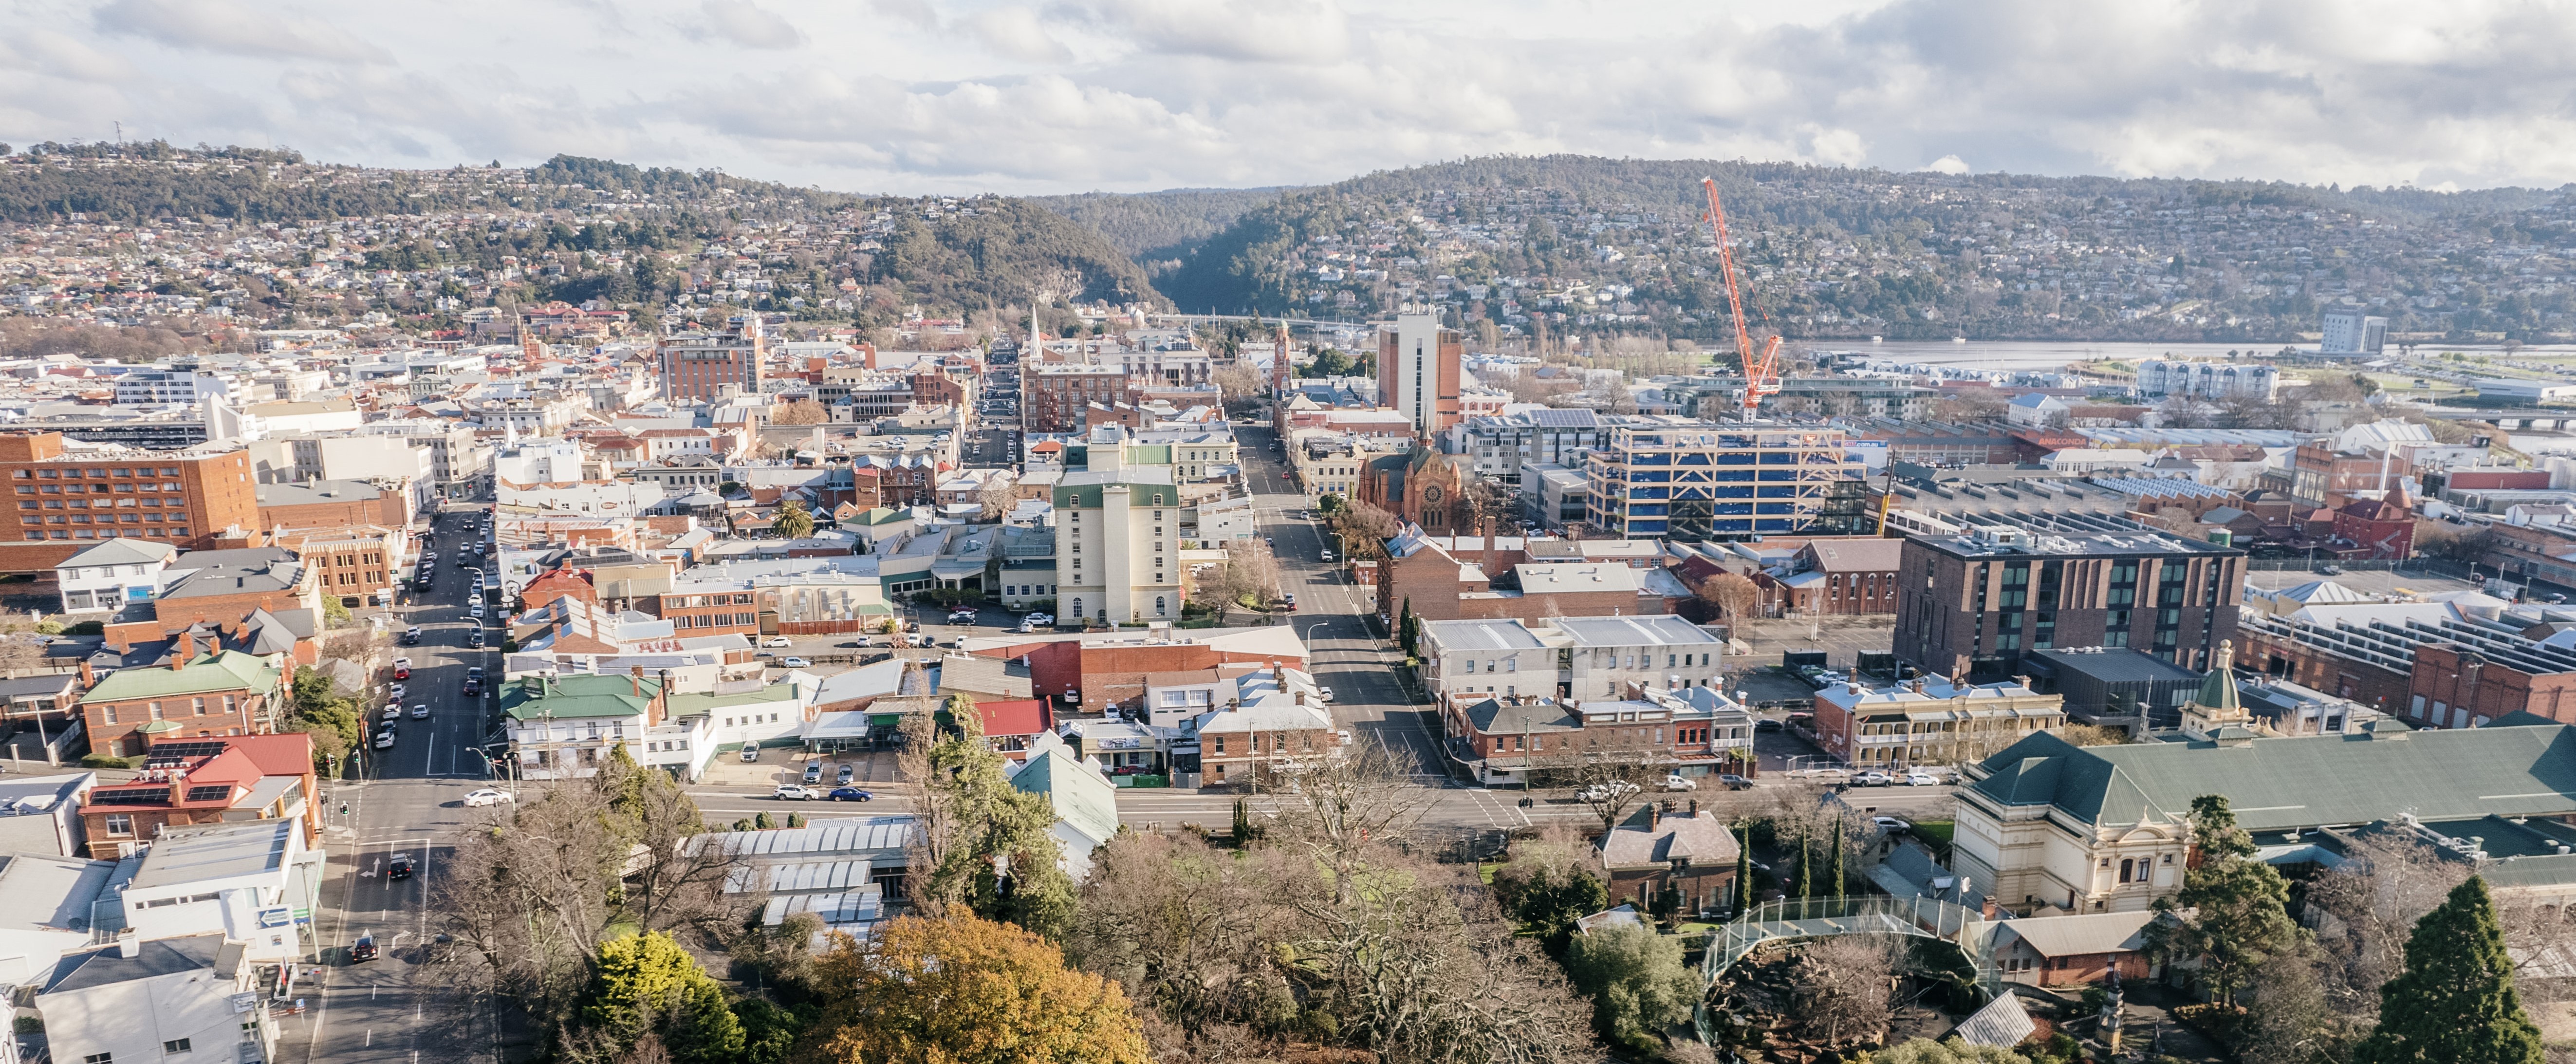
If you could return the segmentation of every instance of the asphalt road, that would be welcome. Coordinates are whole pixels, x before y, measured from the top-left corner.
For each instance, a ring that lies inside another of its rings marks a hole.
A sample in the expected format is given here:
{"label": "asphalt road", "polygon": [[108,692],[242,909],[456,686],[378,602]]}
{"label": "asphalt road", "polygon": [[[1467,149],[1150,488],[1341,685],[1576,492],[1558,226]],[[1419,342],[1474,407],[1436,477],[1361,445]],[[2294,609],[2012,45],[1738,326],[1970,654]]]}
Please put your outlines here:
{"label": "asphalt road", "polygon": [[[413,662],[395,747],[370,752],[365,780],[339,781],[326,788],[324,844],[331,853],[314,935],[319,953],[306,968],[323,974],[301,991],[307,1008],[282,1020],[279,1053],[284,1060],[401,1063],[460,1059],[456,1048],[445,1044],[412,981],[428,913],[427,896],[443,870],[448,840],[470,820],[461,796],[487,783],[474,751],[486,729],[486,701],[460,695],[466,667],[474,664],[496,671],[498,632],[487,631],[487,649],[467,649],[466,633],[479,623],[467,615],[473,585],[462,550],[469,541],[466,515],[443,515],[433,531],[440,559],[432,592],[397,610],[400,624],[423,628],[422,644],[391,650]],[[414,855],[419,871],[407,880],[388,879],[382,871],[397,852]],[[351,964],[347,947],[370,932],[380,952],[377,960]],[[413,703],[429,704],[432,716],[420,721],[408,715]],[[370,703],[371,720],[382,718],[382,689]]]}

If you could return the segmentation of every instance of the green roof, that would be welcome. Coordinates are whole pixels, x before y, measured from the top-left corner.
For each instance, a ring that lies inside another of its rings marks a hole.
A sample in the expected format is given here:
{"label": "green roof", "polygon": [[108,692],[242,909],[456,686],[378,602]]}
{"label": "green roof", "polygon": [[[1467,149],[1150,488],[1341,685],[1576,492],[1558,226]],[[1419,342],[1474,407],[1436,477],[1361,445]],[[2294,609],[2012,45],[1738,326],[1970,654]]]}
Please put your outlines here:
{"label": "green roof", "polygon": [[876,507],[868,510],[849,519],[849,523],[867,526],[889,524],[904,520],[909,520],[912,516],[909,510],[900,510],[882,507]]}
{"label": "green roof", "polygon": [[125,701],[240,690],[262,693],[276,689],[281,672],[259,657],[237,651],[227,650],[198,657],[183,668],[141,667],[122,669],[104,678],[80,699],[84,704]]}
{"label": "green roof", "polygon": [[798,702],[794,685],[776,682],[754,691],[720,695],[712,694],[675,693],[665,702],[673,718],[702,715],[719,709]]}
{"label": "green roof", "polygon": [[1089,838],[1105,841],[1115,834],[1119,825],[1114,786],[1086,766],[1064,746],[1052,746],[1032,756],[1011,780],[1014,789],[1048,796],[1058,817]]}
{"label": "green roof", "polygon": [[2397,819],[2410,814],[2427,821],[2502,816],[2540,816],[2576,813],[2576,727],[2558,725],[2410,731],[2392,728],[2362,734],[2251,739],[2232,742],[2156,742],[2078,748],[2053,734],[2036,732],[1980,763],[1986,775],[1966,789],[1972,799],[2006,807],[2048,805],[2084,824],[2135,824],[2152,813],[2158,820],[2184,820],[2194,797],[2224,794],[2242,827],[2255,832]]}
{"label": "green roof", "polygon": [[659,678],[636,678],[618,675],[575,675],[552,678],[529,676],[504,683],[500,702],[505,713],[518,720],[641,716],[662,687]]}

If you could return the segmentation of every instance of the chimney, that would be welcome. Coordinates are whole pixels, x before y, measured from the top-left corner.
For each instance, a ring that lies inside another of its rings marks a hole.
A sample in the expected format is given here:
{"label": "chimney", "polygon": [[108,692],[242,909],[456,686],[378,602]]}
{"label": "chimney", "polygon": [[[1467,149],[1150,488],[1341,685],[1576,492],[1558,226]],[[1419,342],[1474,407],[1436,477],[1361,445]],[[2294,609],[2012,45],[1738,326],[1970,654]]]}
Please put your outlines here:
{"label": "chimney", "polygon": [[1699,814],[1699,801],[1696,797],[1689,801],[1689,815],[1695,820]]}
{"label": "chimney", "polygon": [[133,959],[139,956],[141,939],[134,929],[128,928],[119,933],[116,940],[118,956],[123,959]]}
{"label": "chimney", "polygon": [[84,656],[79,662],[78,666],[81,684],[84,692],[96,685],[96,679],[93,666],[88,657]]}
{"label": "chimney", "polygon": [[177,634],[171,650],[171,667],[173,671],[182,670],[194,655],[194,642],[192,630],[183,630]]}
{"label": "chimney", "polygon": [[1660,810],[1656,804],[1650,802],[1645,805],[1649,816],[1648,827],[1650,831],[1658,827],[1660,823]]}

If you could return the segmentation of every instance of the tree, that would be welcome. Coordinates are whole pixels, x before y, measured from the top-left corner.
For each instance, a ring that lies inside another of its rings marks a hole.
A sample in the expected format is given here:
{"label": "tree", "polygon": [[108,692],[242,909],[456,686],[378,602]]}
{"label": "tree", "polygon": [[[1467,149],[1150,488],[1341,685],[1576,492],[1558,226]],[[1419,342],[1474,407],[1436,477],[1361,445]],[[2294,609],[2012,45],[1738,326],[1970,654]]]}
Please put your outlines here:
{"label": "tree", "polygon": [[1759,588],[1748,578],[1732,572],[1712,574],[1702,581],[1696,593],[1701,600],[1716,608],[1730,621],[1739,625],[1751,616],[1759,601]]}
{"label": "tree", "polygon": [[2380,1025],[2355,1051],[2354,1064],[2538,1064],[2544,1060],[2540,1032],[2524,1010],[2514,986],[2513,967],[2487,886],[2481,878],[2471,878],[2452,890],[2447,900],[2420,921],[2406,947],[2406,971],[2384,987]]}
{"label": "tree", "polygon": [[955,694],[938,714],[912,714],[902,725],[907,742],[898,760],[904,778],[923,783],[915,806],[916,830],[911,866],[912,901],[925,915],[942,916],[962,909],[990,919],[1011,921],[1053,940],[1060,939],[1072,923],[1074,887],[1060,867],[1061,851],[1051,833],[1056,817],[1047,797],[1012,788],[1003,770],[1004,758],[992,749],[981,731],[981,717],[971,696]]}
{"label": "tree", "polygon": [[673,938],[658,931],[607,942],[601,949],[591,992],[582,1014],[588,1028],[620,1051],[630,1049],[647,1036],[657,1037],[675,1064],[721,1064],[737,1059],[744,1046],[744,1032],[727,1004],[722,989]]}
{"label": "tree", "polygon": [[348,628],[353,622],[353,615],[337,596],[326,595],[322,598],[325,627],[333,629]]}
{"label": "tree", "polygon": [[787,426],[819,425],[828,421],[828,411],[819,403],[806,398],[772,405],[768,413],[767,422],[772,425]]}
{"label": "tree", "polygon": [[1854,934],[1817,939],[1805,944],[1792,968],[1792,989],[1803,1027],[1831,1045],[1847,1039],[1877,1041],[1892,1015],[1892,991],[1895,980],[1904,968],[1904,944],[1892,935]]}
{"label": "tree", "polygon": [[1565,962],[1573,986],[1593,999],[1596,1030],[1607,1040],[1642,1051],[1653,1050],[1663,1029],[1688,1019],[1703,990],[1699,977],[1683,963],[1683,944],[1679,938],[1665,936],[1643,926],[1623,925],[1600,928],[1572,939]]}
{"label": "tree", "polygon": [[1921,1037],[1866,1055],[1870,1064],[2029,1064],[2029,1058],[2004,1047],[1974,1045],[1954,1035],[1945,1041],[1937,1042]]}
{"label": "tree", "polygon": [[1532,775],[1573,791],[1573,797],[1598,817],[1605,833],[1626,819],[1649,786],[1660,782],[1675,763],[1670,753],[1629,729],[1613,729],[1605,735],[1555,736],[1555,746],[1531,755]]}
{"label": "tree", "polygon": [[1066,967],[1057,948],[1028,931],[959,911],[942,918],[905,916],[879,925],[864,943],[837,936],[833,948],[816,962],[816,982],[827,1005],[818,1025],[807,1036],[810,1060],[849,1064],[1150,1064],[1147,1044],[1126,996],[1116,982]]}
{"label": "tree", "polygon": [[2469,868],[2409,834],[2392,831],[2358,833],[2347,842],[2346,861],[2309,881],[2304,896],[2310,910],[2333,918],[2316,922],[2324,964],[2331,970],[2328,989],[2335,1010],[2356,1017],[2365,1028],[2376,1018],[2381,987],[2405,971],[2405,947],[2417,923],[2471,874]]}
{"label": "tree", "polygon": [[1330,512],[1331,524],[1354,558],[1384,560],[1387,556],[1385,544],[1403,531],[1403,524],[1392,513],[1367,502],[1351,501],[1338,509]]}
{"label": "tree", "polygon": [[1589,870],[1598,862],[1590,839],[1577,830],[1560,826],[1547,829],[1539,838],[1514,845],[1511,860],[1493,869],[1492,886],[1501,907],[1534,936],[1552,957],[1563,960],[1579,919],[1610,907],[1606,885]]}
{"label": "tree", "polygon": [[1210,380],[1219,387],[1223,404],[1229,414],[1241,414],[1259,407],[1269,394],[1269,380],[1248,365],[1235,364],[1217,368],[1210,374]]}
{"label": "tree", "polygon": [[2248,833],[2239,828],[2224,795],[2205,795],[2194,799],[2190,808],[2193,840],[2200,862],[2186,871],[2182,889],[2155,902],[2153,907],[2167,918],[2151,923],[2147,936],[2150,949],[2169,958],[2197,960],[2200,975],[2218,1002],[2229,1003],[2247,976],[2272,956],[2299,948],[2307,934],[2287,913],[2288,884],[2272,866],[2252,859],[2256,849]]}
{"label": "tree", "polygon": [[1755,903],[1754,888],[1750,855],[1752,851],[1751,826],[1749,822],[1741,822],[1736,826],[1739,848],[1739,858],[1735,884],[1735,915],[1739,918],[1750,912]]}
{"label": "tree", "polygon": [[1225,545],[1226,560],[1214,579],[1202,585],[1204,590],[1213,591],[1219,602],[1219,615],[1232,606],[1258,610],[1277,597],[1280,591],[1280,570],[1276,559],[1267,543],[1249,539],[1228,541]]}
{"label": "tree", "polygon": [[777,507],[772,524],[772,530],[779,538],[796,539],[810,535],[815,527],[813,518],[800,501],[786,500]]}

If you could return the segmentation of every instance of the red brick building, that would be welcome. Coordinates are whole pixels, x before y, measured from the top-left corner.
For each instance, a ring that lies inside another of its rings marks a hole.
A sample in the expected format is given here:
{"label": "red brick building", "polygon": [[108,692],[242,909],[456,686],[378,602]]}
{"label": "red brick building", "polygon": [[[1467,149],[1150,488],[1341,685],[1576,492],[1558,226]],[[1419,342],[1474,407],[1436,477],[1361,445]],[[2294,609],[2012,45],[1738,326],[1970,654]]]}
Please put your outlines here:
{"label": "red brick building", "polygon": [[2380,708],[2400,715],[2410,726],[2451,728],[2480,726],[2514,712],[2527,712],[2565,723],[2576,723],[2576,667],[2565,662],[2564,655],[2529,649],[2518,652],[2500,645],[2483,649],[2436,642],[2416,649],[2408,699],[2402,711],[2393,705]]}
{"label": "red brick building", "polygon": [[1726,908],[1731,897],[1741,844],[1730,826],[1712,811],[1701,811],[1693,799],[1687,813],[1666,816],[1654,802],[1646,803],[1596,843],[1612,904],[1634,903],[1641,912],[1650,909],[1655,897],[1669,887],[1678,892],[1684,914]]}
{"label": "red brick building", "polygon": [[262,734],[274,731],[279,713],[276,701],[285,694],[284,657],[268,658],[236,650],[218,649],[216,631],[200,625],[178,633],[166,667],[124,668],[102,678],[79,700],[92,750],[117,757],[139,754],[147,743],[181,737],[199,738]]}
{"label": "red brick building", "polygon": [[1791,562],[1776,576],[1770,570],[1754,569],[1748,575],[1760,593],[1758,610],[1769,616],[1892,614],[1898,609],[1895,579],[1904,541],[1879,537],[1837,537],[1813,540],[1801,547]]}
{"label": "red brick building", "polygon": [[0,477],[12,485],[17,507],[0,511],[0,572],[42,573],[98,540],[125,537],[168,542],[187,550],[209,546],[225,528],[261,526],[246,450],[206,453],[193,450],[154,452],[99,446],[68,447],[59,433],[40,432],[0,435]]}
{"label": "red brick building", "polygon": [[725,634],[742,634],[756,637],[759,633],[759,608],[756,594],[750,590],[671,593],[637,599],[637,609],[673,623],[675,637],[684,638]]}
{"label": "red brick building", "polygon": [[594,605],[598,602],[597,592],[587,574],[579,570],[565,568],[547,572],[530,582],[521,592],[519,609],[523,612],[543,607],[560,598],[570,597]]}
{"label": "red brick building", "polygon": [[2368,560],[2404,560],[2411,557],[2415,519],[2400,488],[2387,499],[2355,501],[2335,509],[2333,520],[2333,537],[2352,544],[2354,550],[2338,552],[2341,557]]}
{"label": "red brick building", "polygon": [[1135,389],[1120,366],[1024,362],[1021,368],[1025,428],[1028,433],[1064,434],[1082,431],[1085,410],[1091,403],[1136,403]]}
{"label": "red brick building", "polygon": [[[1392,624],[1408,609],[1422,621],[1469,619],[1514,619],[1533,622],[1549,617],[1660,615],[1669,612],[1668,599],[1647,589],[1642,572],[1618,562],[1532,563],[1527,540],[1518,537],[1432,536],[1411,532],[1392,543],[1388,560],[1378,570],[1376,585],[1379,613]],[[1496,578],[1519,578],[1519,590],[1494,590]]]}
{"label": "red brick building", "polygon": [[90,858],[112,860],[155,838],[164,826],[184,826],[236,820],[294,818],[302,821],[310,845],[320,838],[322,810],[311,737],[299,732],[200,739],[174,738],[155,741],[145,753],[145,766],[132,782],[100,786],[84,795],[80,812],[86,824]]}
{"label": "red brick building", "polygon": [[412,512],[407,491],[383,488],[364,481],[340,480],[287,484],[256,484],[256,523],[244,527],[314,529],[341,526],[369,525],[406,530],[411,524]]}
{"label": "red brick building", "polygon": [[1148,674],[1198,671],[1239,664],[1304,670],[1308,652],[1292,630],[1283,626],[1181,640],[1151,631],[1108,634],[970,638],[968,654],[1027,663],[1035,695],[1097,709],[1142,699]]}

